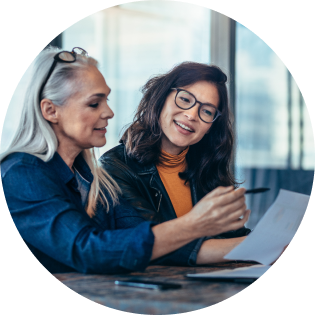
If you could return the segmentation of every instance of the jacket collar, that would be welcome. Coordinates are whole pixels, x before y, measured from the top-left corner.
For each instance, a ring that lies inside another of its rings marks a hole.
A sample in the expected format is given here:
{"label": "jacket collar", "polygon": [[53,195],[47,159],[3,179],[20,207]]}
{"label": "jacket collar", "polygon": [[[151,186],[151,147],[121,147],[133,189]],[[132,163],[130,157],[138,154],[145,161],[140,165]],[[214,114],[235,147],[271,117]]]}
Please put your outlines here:
{"label": "jacket collar", "polygon": [[[75,180],[75,176],[72,172],[68,166],[57,152],[56,151],[52,159],[47,162],[56,172],[64,183],[66,184],[71,181]],[[74,166],[78,171],[87,181],[92,182],[93,180],[93,176],[89,167],[83,157],[80,153],[76,158],[74,162]]]}
{"label": "jacket collar", "polygon": [[126,152],[126,148],[125,145],[123,145],[124,149],[124,159],[126,164],[134,171],[139,175],[153,174],[153,173],[157,172],[156,166],[152,163],[148,164],[144,164],[140,163],[134,159],[129,158]]}
{"label": "jacket collar", "polygon": [[[138,162],[134,159],[129,158],[126,152],[126,150],[125,145],[121,144],[123,145],[124,159],[126,164],[135,172],[139,175],[149,175],[151,174],[155,176],[153,177],[152,175],[150,182],[150,186],[153,188],[161,190],[165,190],[166,195],[167,194],[163,184],[158,174],[158,172],[156,166],[152,163],[145,165]],[[193,179],[190,183],[191,193],[193,206],[194,205],[203,197],[203,195],[199,195],[197,191],[195,182]],[[153,180],[157,183],[157,184],[152,186]],[[159,187],[154,187],[157,186]]]}

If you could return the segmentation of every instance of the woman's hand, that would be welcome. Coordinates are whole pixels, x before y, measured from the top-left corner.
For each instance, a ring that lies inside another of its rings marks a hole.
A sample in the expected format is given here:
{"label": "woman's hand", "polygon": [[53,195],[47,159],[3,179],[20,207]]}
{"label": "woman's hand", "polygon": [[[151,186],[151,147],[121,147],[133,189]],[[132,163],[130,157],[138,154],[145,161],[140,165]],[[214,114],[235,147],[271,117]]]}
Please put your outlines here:
{"label": "woman's hand", "polygon": [[[156,259],[175,250],[196,239],[205,236],[213,236],[225,232],[241,228],[248,219],[250,211],[246,209],[244,194],[246,190],[242,188],[237,190],[231,187],[218,187],[198,202],[190,212],[176,219],[164,222],[153,227],[152,230],[155,238],[152,253],[151,260]],[[198,263],[209,263],[215,261],[223,261],[223,256],[244,239],[242,238],[228,240],[213,240],[205,241],[200,255],[198,253]],[[216,255],[212,254],[213,250],[216,250]],[[239,218],[243,215],[243,219]]]}
{"label": "woman's hand", "polygon": [[[250,210],[246,210],[245,198],[244,195],[246,190],[242,188],[235,190],[232,185],[228,187],[218,187],[208,194],[194,206],[192,210],[184,216],[187,221],[188,228],[191,232],[197,238],[205,236],[214,236],[228,231],[240,229],[249,218]],[[243,219],[239,218],[243,216]]]}

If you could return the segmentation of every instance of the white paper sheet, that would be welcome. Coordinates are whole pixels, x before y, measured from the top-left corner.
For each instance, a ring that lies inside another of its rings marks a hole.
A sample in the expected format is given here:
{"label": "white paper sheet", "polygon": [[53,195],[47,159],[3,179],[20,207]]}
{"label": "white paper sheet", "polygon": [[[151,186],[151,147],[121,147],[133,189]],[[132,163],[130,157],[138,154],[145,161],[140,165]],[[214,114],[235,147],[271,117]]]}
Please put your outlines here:
{"label": "white paper sheet", "polygon": [[225,269],[224,270],[205,273],[193,274],[187,274],[188,277],[197,278],[224,278],[228,279],[247,278],[256,279],[258,278],[266,272],[270,267],[271,266],[259,265],[256,265],[248,267],[237,268],[233,270]]}
{"label": "white paper sheet", "polygon": [[309,196],[281,189],[278,196],[275,201],[261,219],[254,230],[250,233],[244,241],[225,256],[224,258],[234,260],[247,260],[256,261],[265,265],[269,265],[277,259],[286,245],[288,245],[296,232],[301,222],[309,200]]}

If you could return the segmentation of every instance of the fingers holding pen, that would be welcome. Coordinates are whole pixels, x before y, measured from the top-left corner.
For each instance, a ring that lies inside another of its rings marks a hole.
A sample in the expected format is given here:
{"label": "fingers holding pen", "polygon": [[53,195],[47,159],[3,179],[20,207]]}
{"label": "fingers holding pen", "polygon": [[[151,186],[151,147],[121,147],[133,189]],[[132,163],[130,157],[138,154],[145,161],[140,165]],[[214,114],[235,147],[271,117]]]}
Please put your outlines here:
{"label": "fingers holding pen", "polygon": [[243,197],[245,203],[245,198],[244,196],[246,191],[244,188],[240,188],[235,190],[233,186],[228,186],[230,187],[219,187],[215,189],[210,193],[205,196],[206,199],[216,200],[217,203],[221,206],[223,206],[228,205],[233,203],[237,200]]}
{"label": "fingers holding pen", "polygon": [[233,213],[239,209],[245,208],[244,210],[246,210],[246,207],[245,198],[246,197],[242,196],[241,197],[237,199],[230,203],[223,206],[222,207],[224,210],[225,215],[229,215],[229,214]]}
{"label": "fingers holding pen", "polygon": [[226,231],[232,230],[240,228],[246,223],[248,219],[250,214],[250,210],[247,209],[246,204],[244,204],[237,208],[233,207],[233,211],[229,210],[229,212],[225,211],[222,208],[221,214],[221,218],[220,222],[223,229]]}
{"label": "fingers holding pen", "polygon": [[226,206],[227,220],[233,224],[232,229],[237,229],[242,227],[248,221],[251,211],[247,209],[246,203],[245,202],[246,200],[244,195],[246,191],[243,187],[234,191],[235,193],[234,197],[240,197],[230,204]]}
{"label": "fingers holding pen", "polygon": [[236,230],[243,227],[248,220],[251,212],[251,210],[246,210],[244,215],[242,219],[239,219],[230,224],[230,230]]}
{"label": "fingers holding pen", "polygon": [[236,222],[240,223],[241,227],[242,226],[248,221],[251,211],[248,209],[246,209],[243,213],[242,217],[243,215],[242,219],[241,216],[237,218]]}
{"label": "fingers holding pen", "polygon": [[[197,229],[203,236],[208,235],[215,235],[242,227],[248,219],[250,211],[246,210],[245,198],[244,194],[247,191],[243,188],[235,190],[233,186],[227,187],[218,187],[204,197],[193,209],[188,215],[190,222],[195,222]],[[241,220],[240,217],[244,217]]]}
{"label": "fingers holding pen", "polygon": [[[198,204],[203,207],[201,212],[205,215],[210,215],[213,217],[219,218],[221,217],[223,218],[241,208],[245,207],[245,199],[244,194],[246,190],[242,188],[235,191],[233,185],[228,187],[219,187],[214,190],[210,193],[205,196]],[[203,210],[207,209],[207,211]]]}
{"label": "fingers holding pen", "polygon": [[226,194],[234,190],[234,187],[232,186],[222,187],[224,186],[220,186],[214,189],[214,190],[207,194],[207,196],[210,196],[211,198],[222,195]]}
{"label": "fingers holding pen", "polygon": [[246,204],[244,204],[240,207],[238,208],[226,215],[226,219],[228,222],[232,222],[237,221],[246,214],[247,207]]}
{"label": "fingers holding pen", "polygon": [[227,218],[230,214],[238,215],[234,213],[240,213],[239,217],[243,215],[246,209],[245,197],[244,196],[243,192],[241,191],[236,193],[231,196],[230,195],[234,192],[230,192],[224,195],[221,195],[217,197],[209,198],[209,203],[211,201],[213,207],[212,214],[217,217]]}
{"label": "fingers holding pen", "polygon": [[243,188],[238,188],[240,189],[233,190],[230,192],[226,194],[220,196],[219,199],[222,205],[228,205],[236,202],[240,200],[242,200],[245,204],[245,193],[247,191]]}

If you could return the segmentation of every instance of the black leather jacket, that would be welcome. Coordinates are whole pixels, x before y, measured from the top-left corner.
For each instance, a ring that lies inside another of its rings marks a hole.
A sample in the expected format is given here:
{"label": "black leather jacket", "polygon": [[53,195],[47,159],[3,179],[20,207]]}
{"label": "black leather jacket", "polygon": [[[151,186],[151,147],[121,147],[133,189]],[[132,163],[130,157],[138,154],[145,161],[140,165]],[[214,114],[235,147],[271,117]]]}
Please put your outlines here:
{"label": "black leather jacket", "polygon": [[[102,166],[113,178],[121,188],[122,192],[122,197],[129,202],[129,204],[135,208],[141,216],[148,220],[160,223],[177,218],[176,214],[170,199],[160,178],[155,164],[148,165],[144,165],[128,157],[124,145],[120,144],[102,155],[100,159]],[[249,234],[250,230],[244,227],[238,230],[228,232],[217,236],[214,238],[228,238],[244,236]],[[192,201],[194,206],[204,195],[198,191],[194,182],[190,182]]]}

